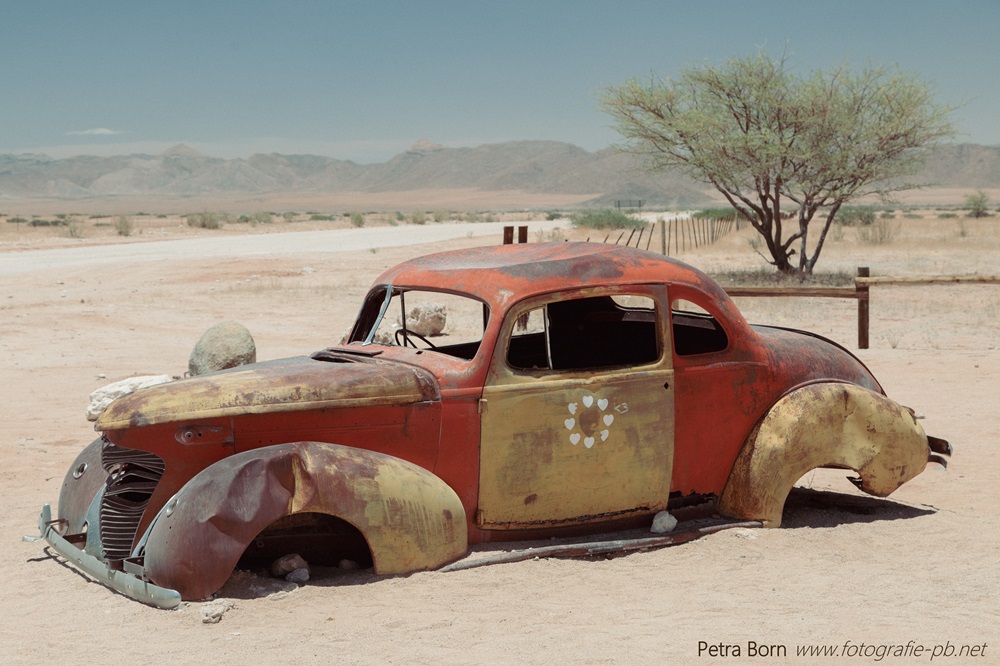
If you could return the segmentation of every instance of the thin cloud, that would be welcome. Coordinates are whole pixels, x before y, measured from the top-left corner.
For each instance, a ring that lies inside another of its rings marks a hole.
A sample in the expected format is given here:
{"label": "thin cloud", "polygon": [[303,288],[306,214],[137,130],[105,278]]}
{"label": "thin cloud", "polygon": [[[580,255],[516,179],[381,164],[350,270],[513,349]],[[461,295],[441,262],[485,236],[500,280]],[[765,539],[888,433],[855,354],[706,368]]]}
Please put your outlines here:
{"label": "thin cloud", "polygon": [[67,135],[72,136],[111,136],[125,134],[128,132],[109,129],[107,128],[95,128],[79,131],[71,131],[67,132]]}

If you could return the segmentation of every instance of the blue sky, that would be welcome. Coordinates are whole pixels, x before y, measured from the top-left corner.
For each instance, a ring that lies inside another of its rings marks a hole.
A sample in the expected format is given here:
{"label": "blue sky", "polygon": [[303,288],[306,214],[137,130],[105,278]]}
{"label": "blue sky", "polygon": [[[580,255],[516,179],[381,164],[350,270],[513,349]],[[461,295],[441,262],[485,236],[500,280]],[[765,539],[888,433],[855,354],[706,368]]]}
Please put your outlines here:
{"label": "blue sky", "polygon": [[23,2],[4,0],[0,20],[0,153],[44,152],[50,155],[157,153],[178,142],[219,157],[244,157],[256,152],[311,153],[366,163],[384,161],[422,139],[450,146],[469,146],[513,140],[542,139],[564,141],[595,151],[618,140],[598,102],[601,89],[634,76],[672,76],[685,66],[752,54],[762,47],[775,56],[787,51],[801,72],[841,65],[894,64],[930,83],[943,104],[965,104],[953,117],[961,141],[1000,145],[1000,0],[843,0],[839,2],[702,0],[534,1],[285,1]]}

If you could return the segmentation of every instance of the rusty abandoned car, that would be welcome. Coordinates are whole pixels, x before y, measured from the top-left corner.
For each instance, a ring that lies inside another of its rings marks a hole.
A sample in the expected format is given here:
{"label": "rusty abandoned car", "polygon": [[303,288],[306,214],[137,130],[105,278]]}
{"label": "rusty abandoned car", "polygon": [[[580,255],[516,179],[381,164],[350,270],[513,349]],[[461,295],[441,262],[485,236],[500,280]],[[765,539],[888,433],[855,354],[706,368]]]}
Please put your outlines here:
{"label": "rusty abandoned car", "polygon": [[[723,289],[703,273],[681,262],[637,249],[590,243],[540,243],[459,250],[415,258],[383,273],[369,291],[346,341],[306,356],[246,365],[136,391],[113,402],[95,424],[101,436],[81,452],[65,476],[55,518],[46,504],[38,524],[44,538],[59,554],[109,587],[150,604],[167,608],[216,593],[241,561],[260,561],[294,552],[318,563],[352,557],[384,575],[439,568],[466,555],[470,544],[647,526],[655,514],[693,501],[712,501],[721,516],[779,526],[787,494],[803,475],[819,466],[854,470],[859,489],[884,497],[921,472],[929,461],[946,464],[951,446],[924,433],[912,411],[890,400],[865,365],[839,345],[807,332],[748,324]],[[448,311],[444,335],[427,336],[410,324],[409,312],[433,303]]]}

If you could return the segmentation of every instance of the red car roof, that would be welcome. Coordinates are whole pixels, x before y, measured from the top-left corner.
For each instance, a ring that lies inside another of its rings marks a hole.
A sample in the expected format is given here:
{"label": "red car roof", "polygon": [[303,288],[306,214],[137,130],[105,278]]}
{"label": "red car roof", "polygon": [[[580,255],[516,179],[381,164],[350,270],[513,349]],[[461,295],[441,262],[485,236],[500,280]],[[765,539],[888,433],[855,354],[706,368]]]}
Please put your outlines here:
{"label": "red car roof", "polygon": [[633,248],[599,243],[568,242],[564,243],[537,243],[480,247],[432,254],[410,260],[388,270],[379,277],[375,284],[391,284],[403,286],[420,286],[459,291],[474,295],[490,303],[502,304],[528,297],[570,287],[644,283],[671,283],[690,284],[719,299],[727,299],[724,291],[702,272],[684,263],[659,254]]}

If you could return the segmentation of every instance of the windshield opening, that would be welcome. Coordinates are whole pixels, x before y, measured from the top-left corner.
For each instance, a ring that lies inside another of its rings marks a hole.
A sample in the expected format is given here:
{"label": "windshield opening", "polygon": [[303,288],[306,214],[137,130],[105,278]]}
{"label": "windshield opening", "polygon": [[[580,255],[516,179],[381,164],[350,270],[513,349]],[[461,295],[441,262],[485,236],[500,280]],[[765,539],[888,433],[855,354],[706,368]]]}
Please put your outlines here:
{"label": "windshield opening", "polygon": [[435,291],[394,287],[371,291],[350,338],[350,342],[407,347],[438,352],[470,361],[478,352],[489,317],[489,308],[485,303],[465,295]]}

